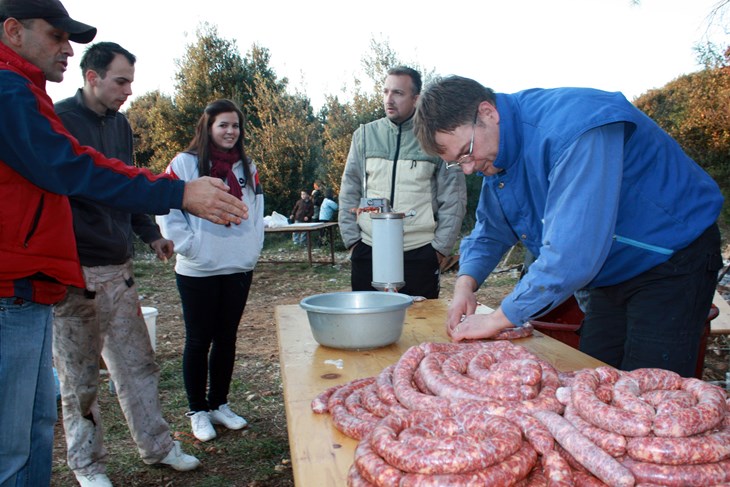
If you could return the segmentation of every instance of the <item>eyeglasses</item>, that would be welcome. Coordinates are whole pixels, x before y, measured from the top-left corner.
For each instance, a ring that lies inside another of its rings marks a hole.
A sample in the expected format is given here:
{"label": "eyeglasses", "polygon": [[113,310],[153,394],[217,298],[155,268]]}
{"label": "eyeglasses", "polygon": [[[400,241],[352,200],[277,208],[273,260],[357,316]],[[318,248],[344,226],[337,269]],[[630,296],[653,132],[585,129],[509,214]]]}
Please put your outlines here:
{"label": "eyeglasses", "polygon": [[472,128],[472,133],[468,152],[459,157],[456,161],[447,162],[447,169],[460,166],[464,163],[468,162],[472,155],[474,142],[475,130],[476,125],[478,117],[478,110],[477,110],[474,117]]}

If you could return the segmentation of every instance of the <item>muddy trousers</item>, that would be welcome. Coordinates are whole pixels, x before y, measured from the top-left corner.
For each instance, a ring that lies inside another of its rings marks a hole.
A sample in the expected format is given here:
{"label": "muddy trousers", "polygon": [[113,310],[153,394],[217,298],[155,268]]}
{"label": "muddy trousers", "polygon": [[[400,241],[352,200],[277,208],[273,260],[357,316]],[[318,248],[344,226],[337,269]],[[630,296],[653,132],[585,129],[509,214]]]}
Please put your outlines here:
{"label": "muddy trousers", "polygon": [[115,386],[118,399],[133,439],[138,447],[142,460],[148,464],[157,463],[167,455],[174,445],[167,422],[162,417],[158,391],[159,371],[139,303],[137,289],[133,281],[132,262],[128,262],[122,265],[83,267],[87,289],[70,288],[67,297],[54,309],[53,355],[59,377],[62,400],[63,420],[68,453],[67,458],[69,468],[81,475],[104,473],[107,454],[103,444],[103,429],[97,396],[99,383],[99,364],[102,356]]}

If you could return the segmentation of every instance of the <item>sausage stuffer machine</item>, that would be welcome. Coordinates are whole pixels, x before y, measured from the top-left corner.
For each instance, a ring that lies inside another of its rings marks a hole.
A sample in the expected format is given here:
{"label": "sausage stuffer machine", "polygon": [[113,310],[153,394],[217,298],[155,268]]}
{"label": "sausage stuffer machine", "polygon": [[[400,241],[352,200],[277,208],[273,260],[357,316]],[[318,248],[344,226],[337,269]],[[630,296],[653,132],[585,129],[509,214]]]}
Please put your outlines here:
{"label": "sausage stuffer machine", "polygon": [[396,292],[405,286],[404,276],[403,249],[403,220],[407,214],[392,211],[388,198],[362,198],[360,208],[367,209],[372,221],[372,280],[371,285],[376,289],[387,292]]}

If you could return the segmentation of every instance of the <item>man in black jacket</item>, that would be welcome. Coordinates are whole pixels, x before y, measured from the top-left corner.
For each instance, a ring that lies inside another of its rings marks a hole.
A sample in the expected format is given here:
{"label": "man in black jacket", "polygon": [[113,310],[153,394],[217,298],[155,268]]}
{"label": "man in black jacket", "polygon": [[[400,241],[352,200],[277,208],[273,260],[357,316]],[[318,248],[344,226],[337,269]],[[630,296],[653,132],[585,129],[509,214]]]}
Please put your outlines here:
{"label": "man in black jacket", "polygon": [[[162,463],[178,470],[192,470],[200,464],[196,458],[181,451],[179,443],[173,441],[168,425],[162,417],[158,393],[159,370],[141,312],[132,266],[134,232],[157,253],[158,258],[167,260],[173,254],[173,242],[163,238],[155,222],[148,215],[127,213],[81,198],[70,198],[76,242],[86,284],[86,289],[69,288],[66,298],[56,306],[54,313],[53,353],[61,385],[63,417],[68,453],[68,464],[82,487],[112,485],[105,473],[107,453],[103,445],[101,420],[97,396],[100,356],[104,360],[116,387],[119,401],[133,438],[145,463]],[[73,97],[57,102],[55,109],[68,131],[82,143],[129,164],[133,164],[133,142],[132,131],[126,117],[117,111],[132,92],[135,57],[116,43],[101,42],[89,47],[80,62],[85,84]]]}

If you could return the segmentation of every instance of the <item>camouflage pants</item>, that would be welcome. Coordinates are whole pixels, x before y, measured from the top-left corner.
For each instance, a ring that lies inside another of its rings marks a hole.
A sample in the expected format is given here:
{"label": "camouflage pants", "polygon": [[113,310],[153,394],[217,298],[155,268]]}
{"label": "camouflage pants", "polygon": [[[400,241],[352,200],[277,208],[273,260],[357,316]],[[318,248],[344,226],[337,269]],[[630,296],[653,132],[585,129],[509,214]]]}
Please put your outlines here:
{"label": "camouflage pants", "polygon": [[133,281],[132,262],[128,262],[122,265],[83,267],[86,289],[70,288],[67,297],[54,308],[53,355],[60,382],[68,465],[75,473],[86,475],[104,472],[107,454],[103,444],[103,431],[97,395],[100,360],[102,356],[115,385],[119,402],[132,436],[145,463],[157,463],[174,447],[168,425],[162,416],[158,392],[159,370],[139,304],[137,289]]}

